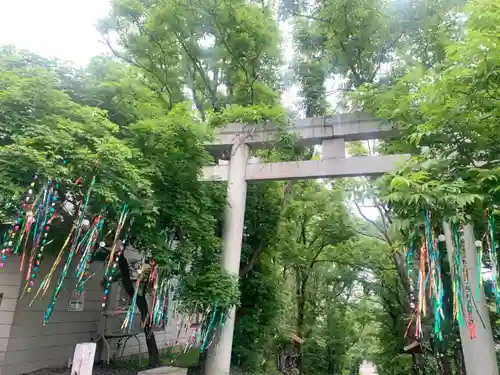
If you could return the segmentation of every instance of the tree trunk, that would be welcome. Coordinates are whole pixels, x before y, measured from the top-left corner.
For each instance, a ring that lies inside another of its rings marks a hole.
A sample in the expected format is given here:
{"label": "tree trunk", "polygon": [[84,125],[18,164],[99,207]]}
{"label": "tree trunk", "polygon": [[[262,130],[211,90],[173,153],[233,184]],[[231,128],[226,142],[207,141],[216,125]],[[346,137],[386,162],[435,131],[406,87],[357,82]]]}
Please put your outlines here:
{"label": "tree trunk", "polygon": [[453,372],[450,358],[447,352],[443,353],[442,352],[442,356],[440,359],[442,366],[443,371],[443,375],[453,375]]}
{"label": "tree trunk", "polygon": [[465,362],[462,345],[460,345],[460,349],[459,352],[460,356],[461,366],[460,371],[461,369],[461,375],[466,375],[467,373],[466,369]]}
{"label": "tree trunk", "polygon": [[357,358],[351,368],[350,373],[349,375],[359,375],[360,367],[363,361],[361,360],[363,359]]}
{"label": "tree trunk", "polygon": [[412,353],[412,375],[419,375],[419,367],[416,354],[414,353]]}
{"label": "tree trunk", "polygon": [[[392,255],[393,261],[397,269],[398,274],[401,282],[406,293],[409,299],[413,299],[412,287],[409,278],[404,256],[400,251],[393,251]],[[410,300],[406,300],[403,304],[404,311],[408,314],[410,314],[413,312],[410,304]]]}
{"label": "tree trunk", "polygon": [[[302,338],[304,338],[304,334],[305,304],[305,298],[304,293],[306,280],[304,280],[302,276],[302,272],[300,269],[296,269],[296,287],[297,309],[297,335]],[[300,374],[304,374],[303,351],[303,344],[298,343],[299,354],[297,360],[297,365]]]}
{"label": "tree trunk", "polygon": [[454,350],[454,360],[455,374],[458,375],[466,375],[465,363],[461,346],[461,344],[460,340],[455,341]]}
{"label": "tree trunk", "polygon": [[[150,323],[148,319],[148,307],[145,295],[137,294],[136,304],[140,312],[142,322],[145,322],[144,329],[145,338],[149,357],[149,367],[158,367],[159,363],[159,353],[154,334]],[[132,300],[135,290],[133,283],[130,277],[128,262],[125,256],[124,251],[118,259],[118,264],[122,277],[122,284],[126,292]]]}
{"label": "tree trunk", "polygon": [[202,375],[204,374],[205,364],[207,359],[207,355],[208,351],[206,349],[204,352],[200,354],[199,360],[197,364],[188,368],[187,373],[187,375]]}

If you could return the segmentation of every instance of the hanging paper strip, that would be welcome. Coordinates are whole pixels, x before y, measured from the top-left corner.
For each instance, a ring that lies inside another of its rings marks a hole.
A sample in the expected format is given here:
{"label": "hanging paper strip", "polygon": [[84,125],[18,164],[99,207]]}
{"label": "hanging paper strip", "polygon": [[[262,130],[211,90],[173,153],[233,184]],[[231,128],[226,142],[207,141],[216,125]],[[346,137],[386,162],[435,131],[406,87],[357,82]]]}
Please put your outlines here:
{"label": "hanging paper strip", "polygon": [[95,217],[91,226],[86,234],[85,238],[82,241],[81,246],[77,247],[77,252],[80,248],[81,256],[76,269],[77,287],[78,293],[82,293],[85,282],[89,279],[88,271],[89,271],[90,264],[96,248],[96,244],[98,240],[104,224],[104,217],[102,214]]}
{"label": "hanging paper strip", "polygon": [[63,258],[64,252],[70,242],[70,240],[76,228],[76,223],[70,231],[54,262],[51,268],[47,274],[44,278],[30,304],[30,307],[36,298],[37,298],[41,291],[43,291],[42,296],[45,295],[49,287],[54,273]]}
{"label": "hanging paper strip", "polygon": [[4,264],[8,255],[12,252],[16,252],[19,247],[18,243],[23,239],[15,239],[18,237],[18,233],[24,234],[26,222],[23,218],[24,210],[19,209],[14,223],[4,235],[2,246],[0,262],[0,269],[4,268]]}
{"label": "hanging paper strip", "polygon": [[418,283],[418,303],[416,307],[417,308],[417,312],[415,336],[418,338],[423,335],[422,330],[422,313],[425,317],[425,307],[426,303],[425,298],[425,273],[426,269],[425,264],[426,254],[424,245],[421,245],[420,250],[420,263]]}
{"label": "hanging paper strip", "polygon": [[428,309],[432,309],[432,316],[434,320],[433,334],[439,341],[443,340],[442,328],[441,327],[444,316],[443,306],[444,290],[442,279],[441,260],[441,256],[438,245],[437,239],[432,228],[431,213],[428,208],[423,208],[424,226],[424,236],[420,243],[419,251],[416,251],[418,242],[415,236],[416,232],[415,228],[411,229],[409,233],[409,240],[410,244],[407,253],[406,263],[407,263],[410,286],[412,288],[413,283],[412,278],[412,259],[415,254],[418,254],[418,277],[417,282],[418,296],[414,314],[409,322],[405,331],[405,337],[415,319],[415,335],[417,339],[423,337],[422,322],[423,318],[427,316]]}
{"label": "hanging paper strip", "polygon": [[[116,230],[114,239],[110,253],[108,262],[106,268],[105,275],[109,275],[110,267],[113,263],[118,261],[115,258],[115,254],[118,240],[121,232],[125,223],[128,213],[128,205],[129,204],[125,203],[122,208],[122,211],[119,219],[118,224],[117,230]],[[120,251],[120,249],[117,250]]]}
{"label": "hanging paper strip", "polygon": [[161,282],[159,290],[158,299],[157,297],[156,302],[154,308],[153,325],[160,328],[167,324],[167,320],[168,318],[167,314],[168,308],[169,290],[170,286],[170,279],[164,278]]}
{"label": "hanging paper strip", "polygon": [[437,244],[437,241],[433,234],[431,219],[431,214],[429,210],[425,208],[424,212],[425,216],[425,227],[426,245],[428,257],[428,265],[429,269],[431,294],[433,299],[434,309],[433,313],[434,317],[434,334],[441,342],[443,339],[441,328],[441,319],[444,319],[443,304],[444,289],[443,288],[441,273],[441,258]]}
{"label": "hanging paper strip", "polygon": [[410,280],[410,284],[411,283],[413,274],[413,259],[415,252],[415,248],[414,233],[413,229],[410,229],[408,234],[409,240],[409,245],[406,250],[406,267],[408,272],[408,276]]}
{"label": "hanging paper strip", "polygon": [[208,349],[215,344],[218,336],[218,332],[223,329],[227,316],[227,311],[218,307],[217,303],[214,303],[210,309],[205,314],[199,332],[200,352],[202,353]]}
{"label": "hanging paper strip", "polygon": [[[26,246],[28,238],[31,232],[31,225],[33,221],[33,208],[36,207],[37,200],[40,195],[39,193],[35,198],[34,189],[39,176],[35,175],[34,180],[30,184],[29,188],[21,200],[17,212],[16,218],[8,231],[4,236],[1,248],[0,269],[3,268],[7,257],[11,253],[18,253],[22,245]],[[22,259],[20,271],[22,271],[24,262],[24,258]],[[26,240],[22,241],[24,237]],[[24,253],[24,247],[23,249],[23,255]]]}
{"label": "hanging paper strip", "polygon": [[[136,308],[137,298],[142,277],[144,273],[145,262],[145,258],[142,259],[141,265],[138,271],[138,277],[136,281],[134,293],[132,300],[128,306],[126,315],[121,327],[125,331],[130,332],[132,326]],[[104,302],[108,295],[104,295]]]}
{"label": "hanging paper strip", "polygon": [[495,230],[495,219],[492,210],[487,210],[486,212],[488,220],[488,230],[485,237],[486,239],[486,245],[490,260],[492,269],[491,271],[492,275],[492,286],[495,297],[496,303],[497,311],[500,315],[500,292],[498,282],[498,267],[497,248]]}
{"label": "hanging paper strip", "polygon": [[129,204],[125,203],[122,208],[121,214],[118,223],[113,242],[106,267],[104,275],[104,294],[102,298],[101,309],[104,310],[106,309],[108,301],[108,296],[113,278],[118,266],[119,261],[125,246],[124,240],[119,243],[118,239],[123,229],[128,213],[128,205]]}
{"label": "hanging paper strip", "polygon": [[45,248],[49,243],[47,238],[49,233],[50,225],[56,216],[55,207],[57,198],[58,200],[57,186],[53,180],[49,179],[43,186],[40,197],[36,204],[31,226],[33,230],[32,233],[32,239],[31,250],[25,274],[25,285],[21,299],[25,292],[30,293],[35,281],[43,255]]}
{"label": "hanging paper strip", "polygon": [[477,261],[477,275],[478,275],[476,283],[475,298],[479,298],[481,287],[483,283],[482,273],[483,269],[483,250],[481,241],[476,241]]}
{"label": "hanging paper strip", "polygon": [[75,229],[74,237],[67,260],[56,284],[55,290],[54,290],[48,307],[45,313],[44,318],[43,324],[45,325],[48,321],[52,313],[54,306],[56,302],[65,279],[74,256],[77,248],[80,244],[80,238],[82,234],[83,223],[90,197],[95,184],[96,179],[94,175],[87,191],[84,202],[80,208]]}
{"label": "hanging paper strip", "polygon": [[203,335],[202,343],[200,349],[202,353],[206,350],[209,345],[215,326],[217,319],[217,305],[215,302],[212,307],[212,308],[206,316],[207,319],[204,320],[204,324],[202,324],[202,332],[203,330],[202,337]]}
{"label": "hanging paper strip", "polygon": [[151,285],[152,294],[152,298],[151,309],[149,319],[149,325],[151,326],[153,322],[153,317],[155,312],[155,308],[157,300],[158,284],[158,269],[157,264],[153,262],[149,277],[148,283]]}

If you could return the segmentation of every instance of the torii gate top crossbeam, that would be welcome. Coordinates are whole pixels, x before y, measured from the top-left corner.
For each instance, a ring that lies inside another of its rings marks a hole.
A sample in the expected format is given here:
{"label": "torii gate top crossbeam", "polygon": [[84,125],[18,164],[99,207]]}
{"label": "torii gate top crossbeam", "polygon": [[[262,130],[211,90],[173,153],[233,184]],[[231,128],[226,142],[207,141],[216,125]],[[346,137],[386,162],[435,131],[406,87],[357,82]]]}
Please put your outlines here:
{"label": "torii gate top crossbeam", "polygon": [[[360,112],[362,113],[337,114],[339,115],[308,118],[294,121],[287,130],[289,133],[297,135],[301,145],[310,146],[322,143],[324,139],[340,138],[349,141],[387,138],[395,133],[392,125],[377,119],[372,114]],[[219,129],[213,140],[205,143],[206,149],[210,152],[217,154],[230,150],[232,146],[238,139],[243,139],[252,149],[270,147],[276,140],[276,126],[270,123],[264,124],[251,124],[233,123]]]}

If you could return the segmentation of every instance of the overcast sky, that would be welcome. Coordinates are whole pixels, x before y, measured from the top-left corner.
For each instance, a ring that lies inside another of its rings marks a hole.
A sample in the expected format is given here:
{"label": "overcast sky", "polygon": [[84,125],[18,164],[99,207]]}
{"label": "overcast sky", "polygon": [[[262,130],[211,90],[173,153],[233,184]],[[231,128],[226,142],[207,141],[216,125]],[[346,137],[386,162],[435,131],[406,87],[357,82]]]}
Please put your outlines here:
{"label": "overcast sky", "polygon": [[[46,57],[55,57],[73,62],[81,66],[86,65],[93,56],[108,52],[107,47],[100,42],[100,36],[96,29],[97,21],[107,15],[110,9],[110,0],[0,0],[0,46],[12,44],[19,48],[26,49]],[[293,54],[292,39],[292,25],[288,23],[281,25],[284,40],[282,45],[285,64],[290,62]],[[297,85],[293,85],[282,93],[282,102],[287,107],[292,108],[297,99],[298,89]],[[377,217],[377,211],[372,208],[366,208],[362,210],[370,217]],[[327,85],[330,90],[335,85],[331,82]],[[333,106],[335,95],[329,98]]]}
{"label": "overcast sky", "polygon": [[47,57],[56,57],[74,62],[80,65],[85,65],[92,56],[107,52],[106,48],[99,40],[99,35],[95,27],[98,19],[106,16],[109,10],[109,0],[0,0],[0,45],[13,44],[20,48],[27,49]]}
{"label": "overcast sky", "polygon": [[[26,49],[46,57],[55,57],[73,62],[80,66],[86,65],[93,56],[108,52],[107,47],[100,42],[100,36],[96,29],[97,21],[108,14],[110,7],[110,0],[0,0],[0,46],[12,44],[19,48]],[[283,102],[287,107],[292,107],[297,95],[297,87],[291,87],[282,93]],[[284,55],[287,62],[291,59],[292,51],[291,40],[283,40]],[[282,25],[284,36],[289,38],[291,34],[291,24]]]}

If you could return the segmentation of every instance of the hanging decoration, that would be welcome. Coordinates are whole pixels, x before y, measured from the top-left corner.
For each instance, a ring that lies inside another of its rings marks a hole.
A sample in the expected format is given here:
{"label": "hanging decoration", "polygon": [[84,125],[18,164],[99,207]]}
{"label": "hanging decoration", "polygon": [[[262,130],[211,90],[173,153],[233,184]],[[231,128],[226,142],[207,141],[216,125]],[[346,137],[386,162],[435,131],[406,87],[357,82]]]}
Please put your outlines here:
{"label": "hanging decoration", "polygon": [[63,257],[64,252],[68,245],[76,228],[75,224],[70,231],[54,262],[53,263],[51,268],[41,283],[35,295],[30,303],[30,307],[39,295],[42,290],[42,298],[46,293],[50,284],[54,273],[61,261]]}
{"label": "hanging decoration", "polygon": [[149,278],[148,283],[150,284],[152,297],[151,308],[149,319],[149,325],[152,326],[153,321],[153,317],[155,314],[155,307],[157,302],[158,282],[159,275],[158,274],[158,268],[157,264],[153,261],[152,262],[152,266],[149,274]]}
{"label": "hanging decoration", "polygon": [[[427,307],[432,306],[433,310],[434,326],[433,333],[438,340],[443,341],[441,326],[442,322],[445,318],[443,308],[444,291],[441,266],[441,257],[435,236],[433,235],[430,212],[426,209],[424,210],[425,224],[424,229],[425,235],[420,247],[419,255],[418,284],[418,301],[415,312],[416,318],[415,336],[419,338],[423,336],[422,319],[428,315]],[[453,292],[454,296],[453,307],[453,317],[459,325],[467,327],[470,339],[476,337],[475,325],[471,315],[474,307],[473,293],[469,279],[463,246],[458,225],[452,224],[452,240],[454,257],[452,266],[453,270]]]}
{"label": "hanging decoration", "polygon": [[154,312],[153,316],[152,325],[158,327],[162,327],[168,323],[168,306],[170,283],[170,279],[164,278],[161,282],[159,290],[159,294],[154,307]]}
{"label": "hanging decoration", "polygon": [[[414,236],[414,230],[410,231],[410,245],[407,251],[407,260],[409,279],[412,284],[412,258],[418,254],[418,278],[417,282],[418,296],[414,316],[408,325],[405,335],[406,336],[414,319],[415,321],[415,336],[419,338],[423,337],[422,319],[430,313],[433,319],[433,336],[440,341],[443,341],[442,323],[445,318],[443,305],[444,301],[444,288],[442,276],[442,256],[440,252],[437,239],[432,228],[431,211],[427,208],[423,209],[424,224],[423,229],[424,235],[420,242],[418,251],[416,251],[416,244]],[[476,338],[475,324],[472,317],[473,309],[475,305],[473,287],[470,281],[468,268],[465,256],[465,251],[459,225],[451,224],[452,235],[453,257],[451,265],[453,278],[452,283],[454,300],[453,301],[453,317],[459,325],[467,327],[470,338]],[[481,246],[478,246],[478,271],[481,271],[483,256]],[[494,236],[490,231],[487,237],[488,249],[493,249]],[[480,288],[480,280],[476,286],[476,296]],[[494,222],[490,219],[490,228],[494,228]],[[500,306],[500,293],[498,293],[498,301]],[[498,280],[494,279],[495,286]],[[427,311],[432,308],[432,312]]]}
{"label": "hanging decoration", "polygon": [[[149,275],[145,281],[144,290],[149,287],[152,299],[150,313],[142,323],[143,327],[147,324],[152,327],[162,328],[168,322],[168,305],[170,282],[168,277],[161,277],[161,273],[157,264],[153,262],[150,270]],[[135,284],[135,289],[133,297],[130,303],[124,320],[121,327],[124,331],[129,332],[132,328],[133,321],[135,314],[138,293],[145,273],[145,266],[146,268],[145,258],[143,258],[141,265],[138,271],[139,276]]]}
{"label": "hanging decoration", "polygon": [[[118,222],[118,226],[116,231],[109,257],[108,263],[106,267],[105,275],[109,274],[110,267],[113,263],[114,261],[115,265],[118,261],[119,255],[115,256],[116,249],[117,245],[117,240],[118,240],[122,230],[128,214],[128,205],[129,204],[125,203],[122,208],[122,211]],[[121,249],[118,249],[119,253]]]}
{"label": "hanging decoration", "polygon": [[468,268],[465,256],[464,248],[460,234],[459,226],[455,223],[451,225],[452,233],[452,240],[454,256],[454,263],[453,265],[455,278],[454,279],[454,316],[461,326],[466,326],[468,330],[471,339],[476,337],[475,325],[472,316],[473,307],[474,303],[472,293],[468,272]]}
{"label": "hanging decoration", "polygon": [[161,277],[158,265],[153,262],[150,274],[150,282],[152,293],[152,297],[151,310],[149,320],[149,325],[160,328],[164,326],[167,322],[167,313],[170,283],[169,276]]}
{"label": "hanging decoration", "polygon": [[[210,307],[205,310],[201,315],[201,319],[200,323],[196,323],[191,331],[189,340],[184,352],[186,352],[195,347],[199,348],[200,353],[204,352],[215,345],[216,345],[218,337],[225,324],[227,316],[227,309],[220,307],[217,303],[213,303]],[[180,333],[184,328],[186,332],[191,328],[191,319],[188,319],[187,324],[184,324],[184,315],[179,326],[177,337],[179,337]]]}
{"label": "hanging decoration", "polygon": [[[29,259],[27,263],[27,269],[24,276],[25,284],[21,298],[23,297],[26,292],[30,293],[39,269],[45,247],[49,244],[47,237],[48,237],[50,226],[56,215],[55,205],[58,198],[57,185],[51,178],[43,186],[40,195],[35,203],[34,211],[29,217],[33,219],[30,224],[30,229],[32,228],[31,250],[29,255]],[[22,260],[21,265],[21,271],[23,271],[24,262]],[[23,248],[23,257],[28,253]],[[26,239],[29,238],[27,234]]]}
{"label": "hanging decoration", "polygon": [[[128,213],[128,205],[129,204],[125,203],[122,208],[121,214],[120,216],[109,256],[104,275],[104,294],[102,298],[101,307],[102,311],[106,309],[108,302],[108,297],[110,290],[111,284],[113,277],[116,272],[118,268],[118,263],[124,249],[126,238],[119,243],[118,239],[123,229]],[[130,226],[127,234],[127,238],[130,230]]]}
{"label": "hanging decoration", "polygon": [[104,217],[101,213],[100,215],[95,216],[92,224],[81,243],[77,248],[77,251],[80,250],[81,256],[77,266],[75,275],[77,279],[77,286],[78,293],[82,293],[85,282],[89,279],[88,273],[93,254],[96,248],[96,244],[98,240],[104,224]]}
{"label": "hanging decoration", "polygon": [[[31,231],[31,226],[33,222],[33,208],[37,201],[39,194],[35,199],[34,189],[39,176],[35,175],[33,181],[31,182],[27,191],[20,200],[15,220],[9,229],[4,235],[4,236],[1,248],[0,267],[1,270],[4,266],[7,256],[12,253],[17,254],[23,242],[23,238],[26,238],[24,242],[23,253],[24,255],[24,249]],[[24,258],[22,259],[20,271],[22,272],[24,262]]]}
{"label": "hanging decoration", "polygon": [[486,249],[488,253],[491,264],[492,284],[492,288],[495,296],[497,311],[500,315],[500,292],[498,282],[498,267],[497,248],[495,230],[495,218],[491,209],[486,210],[486,214],[488,221],[488,226],[487,231],[485,235],[486,245]]}
{"label": "hanging decoration", "polygon": [[208,312],[204,316],[199,334],[200,334],[200,353],[202,353],[214,345],[218,333],[224,326],[227,314],[227,312],[223,309],[218,308],[217,303],[214,303]]}
{"label": "hanging decoration", "polygon": [[413,274],[413,259],[415,252],[414,230],[410,229],[408,234],[409,240],[409,245],[406,250],[406,267],[408,271],[408,276],[411,282]]}
{"label": "hanging decoration", "polygon": [[431,295],[433,296],[434,312],[433,311],[434,319],[434,334],[441,342],[443,339],[441,328],[441,319],[444,319],[443,307],[443,301],[444,291],[442,283],[441,270],[441,258],[437,241],[433,234],[431,222],[431,214],[429,210],[425,208],[424,212],[425,218],[425,235],[426,239],[425,243],[428,267],[429,269],[429,280],[431,291]]}
{"label": "hanging decoration", "polygon": [[[50,244],[49,233],[52,224],[57,215],[55,207],[59,198],[58,185],[51,177],[41,184],[37,194],[34,190],[39,181],[36,175],[21,203],[14,222],[2,238],[0,262],[0,269],[4,267],[5,260],[10,253],[21,255],[20,269],[25,283],[21,298],[27,293],[32,293],[46,247]],[[49,304],[44,314],[43,325],[47,324],[51,316],[65,280],[73,262],[75,255],[79,257],[74,271],[77,292],[82,293],[85,283],[90,279],[89,268],[98,243],[102,239],[105,219],[105,209],[90,221],[86,219],[89,203],[96,181],[94,175],[83,199],[75,204],[77,216],[56,257],[48,272],[39,284],[35,294],[31,300],[30,307],[39,296],[45,296],[50,287],[54,275],[59,266],[64,264],[52,292]],[[122,326],[123,331],[131,331],[136,310],[138,294],[144,282],[144,290],[151,290],[151,310],[142,322],[142,326],[163,327],[168,323],[169,302],[171,286],[170,277],[165,274],[155,262],[151,262],[151,267],[146,277],[146,257],[144,257],[138,272],[140,277],[136,280],[134,293],[127,310]],[[221,308],[215,301],[201,316],[201,323],[192,330],[188,347],[197,346],[202,353],[215,344],[219,330],[223,328],[227,314],[227,309]],[[125,236],[119,241],[129,214],[129,204],[125,203],[122,207],[111,249],[106,263],[104,275],[104,295],[102,301],[102,309],[107,308],[110,286],[129,237],[134,219],[130,220]],[[186,332],[191,328],[191,318],[185,326]],[[83,178],[79,178],[75,184],[80,184]],[[184,329],[184,319],[179,329]]]}
{"label": "hanging decoration", "polygon": [[142,277],[144,275],[145,267],[145,258],[143,258],[140,267],[137,272],[138,274],[137,281],[136,279],[134,294],[132,300],[128,306],[126,315],[121,327],[123,331],[130,332],[131,330],[135,313],[137,298]]}
{"label": "hanging decoration", "polygon": [[[441,330],[441,322],[444,318],[443,307],[443,302],[444,292],[441,274],[441,257],[438,245],[432,229],[431,212],[425,207],[423,211],[424,221],[424,237],[420,245],[419,254],[418,281],[418,300],[415,313],[416,319],[415,335],[418,339],[423,336],[422,323],[422,318],[427,315],[427,309],[432,301],[434,321],[434,335],[441,341],[443,337]],[[415,253],[415,243],[413,229],[410,233],[410,249],[407,256],[412,257]],[[409,267],[410,283],[412,283],[411,275],[413,271]],[[411,321],[407,328],[405,337],[411,324]],[[411,261],[407,258],[407,265]]]}
{"label": "hanging decoration", "polygon": [[73,240],[68,257],[62,271],[56,284],[55,290],[53,291],[49,305],[45,313],[43,322],[44,326],[48,321],[52,313],[55,304],[59,295],[61,288],[66,277],[69,269],[77,248],[80,244],[79,241],[83,231],[83,223],[87,209],[88,203],[93,189],[95,184],[96,179],[94,175],[91,181],[90,185],[87,191],[83,204],[79,208],[78,216],[75,224],[75,228]]}

